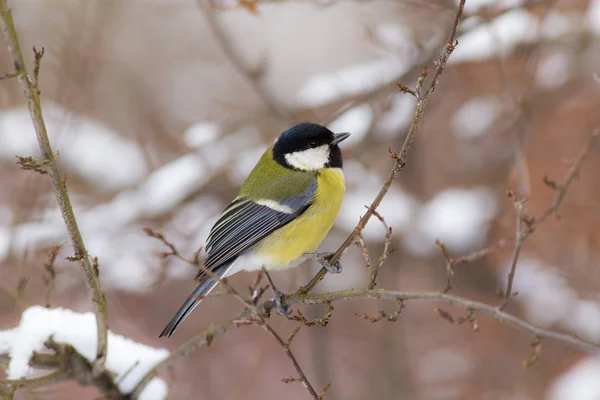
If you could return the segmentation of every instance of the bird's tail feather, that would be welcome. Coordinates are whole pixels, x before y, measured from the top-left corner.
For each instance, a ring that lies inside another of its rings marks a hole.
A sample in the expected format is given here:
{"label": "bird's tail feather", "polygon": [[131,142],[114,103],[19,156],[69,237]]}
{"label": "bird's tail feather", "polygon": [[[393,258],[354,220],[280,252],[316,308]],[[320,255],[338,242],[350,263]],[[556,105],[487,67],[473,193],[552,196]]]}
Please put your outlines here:
{"label": "bird's tail feather", "polygon": [[[203,296],[207,295],[216,285],[218,282],[210,278],[206,277],[196,288],[190,295],[179,309],[175,315],[160,334],[158,338],[165,336],[170,337],[180,324],[195,308],[202,300]],[[226,273],[229,268],[224,266],[219,268],[213,271],[220,279]]]}

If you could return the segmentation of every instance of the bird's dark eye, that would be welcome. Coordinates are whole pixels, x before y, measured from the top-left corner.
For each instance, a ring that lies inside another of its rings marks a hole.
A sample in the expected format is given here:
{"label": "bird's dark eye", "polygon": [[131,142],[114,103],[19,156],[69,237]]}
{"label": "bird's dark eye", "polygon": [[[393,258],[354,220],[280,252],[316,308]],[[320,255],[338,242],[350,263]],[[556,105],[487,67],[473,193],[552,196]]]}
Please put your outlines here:
{"label": "bird's dark eye", "polygon": [[318,145],[317,141],[313,141],[315,140],[309,142],[309,147],[312,148],[316,148]]}

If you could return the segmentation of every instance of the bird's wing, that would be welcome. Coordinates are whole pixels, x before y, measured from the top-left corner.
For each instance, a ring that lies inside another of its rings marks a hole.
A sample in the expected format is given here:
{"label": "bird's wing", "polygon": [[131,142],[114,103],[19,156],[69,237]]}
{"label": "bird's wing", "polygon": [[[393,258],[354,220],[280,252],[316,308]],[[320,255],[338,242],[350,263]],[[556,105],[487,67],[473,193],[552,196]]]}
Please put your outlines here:
{"label": "bird's wing", "polygon": [[[232,261],[244,251],[264,238],[272,232],[284,226],[305,212],[310,206],[317,189],[317,180],[315,176],[295,183],[302,187],[296,187],[294,195],[276,201],[269,199],[252,199],[242,196],[235,199],[223,212],[219,219],[212,228],[207,241],[206,249],[208,254],[204,264],[206,268],[213,270],[226,263]],[[271,182],[268,192],[278,185],[289,185],[289,179],[282,178]],[[200,271],[196,278],[201,279],[204,274]]]}

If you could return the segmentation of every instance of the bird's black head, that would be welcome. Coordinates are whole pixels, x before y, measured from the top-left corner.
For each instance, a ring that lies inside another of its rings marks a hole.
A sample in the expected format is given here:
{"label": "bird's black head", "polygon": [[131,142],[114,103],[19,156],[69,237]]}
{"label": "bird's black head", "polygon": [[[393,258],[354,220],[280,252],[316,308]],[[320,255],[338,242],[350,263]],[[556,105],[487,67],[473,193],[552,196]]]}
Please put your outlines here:
{"label": "bird's black head", "polygon": [[282,133],[276,141],[273,147],[273,156],[276,161],[282,165],[288,168],[307,171],[312,171],[324,168],[342,168],[342,155],[340,150],[338,144],[349,136],[349,133],[341,133],[335,134],[325,127],[317,124],[305,122],[294,126]]}

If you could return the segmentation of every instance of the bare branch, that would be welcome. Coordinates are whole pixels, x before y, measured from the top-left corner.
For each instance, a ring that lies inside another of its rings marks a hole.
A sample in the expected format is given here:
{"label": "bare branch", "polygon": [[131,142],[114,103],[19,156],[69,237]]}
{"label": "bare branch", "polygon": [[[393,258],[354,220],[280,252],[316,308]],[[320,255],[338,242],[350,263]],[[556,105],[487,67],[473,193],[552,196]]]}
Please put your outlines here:
{"label": "bare branch", "polygon": [[103,374],[106,358],[107,336],[108,327],[106,301],[99,280],[93,269],[73,211],[64,178],[57,167],[43,117],[37,82],[37,76],[39,72],[39,64],[44,51],[35,51],[34,74],[33,79],[28,74],[11,13],[6,0],[0,0],[0,27],[6,40],[16,76],[22,86],[36,134],[40,150],[44,159],[45,168],[50,178],[55,196],[57,201],[79,264],[85,275],[87,285],[91,293],[97,327],[97,334],[98,338],[96,359],[93,371],[95,377]]}
{"label": "bare branch", "polygon": [[393,313],[389,314],[383,310],[378,310],[377,316],[372,316],[367,314],[355,313],[355,316],[361,319],[364,319],[368,321],[373,323],[378,322],[383,319],[385,319],[390,322],[395,322],[405,307],[403,301],[399,300],[397,303],[397,309]]}
{"label": "bare branch", "polygon": [[270,325],[265,323],[261,325],[279,344],[283,349],[287,356],[291,361],[298,374],[298,378],[285,378],[282,380],[286,383],[290,383],[295,381],[299,381],[308,391],[315,400],[322,400],[322,397],[317,393],[312,385],[308,380],[306,376],[290,348],[290,343],[293,338],[297,332],[296,329],[291,335],[287,342],[282,339],[275,331]]}
{"label": "bare branch", "polygon": [[461,297],[440,292],[406,292],[391,290],[366,290],[349,289],[340,291],[321,294],[295,294],[284,297],[282,301],[289,305],[299,303],[311,305],[329,302],[365,299],[373,299],[402,301],[406,302],[411,300],[432,301],[448,304],[490,316],[519,330],[535,334],[544,339],[554,340],[560,342],[576,349],[592,353],[600,353],[600,344],[592,343],[579,339],[571,335],[556,332],[538,327],[503,311],[494,306]]}
{"label": "bare branch", "polygon": [[[339,260],[346,249],[354,243],[358,234],[362,231],[381,202],[387,193],[393,182],[399,173],[404,167],[407,159],[408,151],[416,135],[420,121],[426,108],[427,104],[437,85],[440,77],[451,53],[457,44],[455,40],[457,29],[464,6],[466,0],[461,0],[459,4],[449,38],[445,47],[435,63],[437,67],[432,80],[428,88],[423,95],[419,94],[415,111],[413,115],[412,122],[399,155],[393,152],[391,154],[395,161],[391,171],[387,179],[376,197],[353,231],[330,259],[329,262],[333,263]],[[324,277],[327,271],[323,267],[311,280],[306,286],[300,288],[299,292],[306,293],[311,291]],[[416,93],[421,91],[422,79],[425,74],[425,70],[417,82]]]}
{"label": "bare branch", "polygon": [[30,361],[32,367],[40,369],[53,369],[54,371],[39,377],[0,381],[0,389],[7,387],[13,391],[20,388],[25,388],[32,389],[44,386],[56,382],[72,379],[83,385],[93,386],[99,389],[105,399],[114,400],[123,400],[127,399],[127,395],[121,394],[119,389],[110,372],[105,369],[100,375],[94,375],[93,370],[93,365],[74,348],[70,345],[56,343],[49,339],[45,346],[54,351],[54,354],[45,354],[35,353]]}
{"label": "bare branch", "polygon": [[[531,218],[526,215],[525,199],[515,198],[515,206],[517,210],[516,237],[506,289],[504,290],[503,295],[504,299],[499,306],[502,309],[506,307],[508,300],[512,295],[512,290],[515,273],[521,248],[526,239],[536,230],[538,226],[548,219],[549,216],[554,214],[559,219],[558,210],[573,180],[578,174],[584,161],[594,147],[596,140],[600,134],[600,130],[595,130],[590,136],[586,145],[579,154],[560,185],[550,181],[546,176],[543,180],[550,186],[559,191],[551,206],[547,209],[537,218]],[[518,196],[511,192],[510,196]]]}
{"label": "bare branch", "polygon": [[[448,304],[467,310],[469,315],[470,311],[484,314],[521,331],[536,335],[543,339],[553,340],[578,350],[594,354],[600,354],[600,344],[588,342],[571,335],[541,328],[503,311],[495,306],[440,292],[408,292],[389,290],[348,289],[340,291],[321,294],[296,294],[285,296],[282,300],[286,305],[303,304],[311,305],[320,304],[325,304],[337,301],[368,299],[390,300],[398,302],[404,302],[413,300],[422,301],[430,301]],[[236,316],[219,325],[210,328],[199,335],[191,339],[172,352],[170,356],[159,363],[144,377],[132,395],[132,399],[136,399],[148,382],[177,360],[210,343],[215,338],[239,326],[254,325],[256,321],[247,319],[252,315],[247,309]],[[258,306],[259,310],[266,312],[276,305],[270,300]],[[472,322],[474,330],[477,326]]]}
{"label": "bare branch", "polygon": [[375,210],[373,210],[373,214],[382,224],[385,230],[384,248],[381,255],[378,259],[376,265],[371,269],[370,280],[367,287],[369,289],[375,288],[378,275],[381,268],[393,250],[391,245],[392,233],[392,228],[388,226],[383,217]]}
{"label": "bare branch", "polygon": [[435,243],[440,250],[445,260],[446,268],[447,282],[443,292],[448,293],[452,288],[452,280],[454,273],[454,269],[453,269],[455,262],[450,256],[448,251],[445,245],[438,239],[436,239]]}
{"label": "bare branch", "polygon": [[288,319],[300,322],[305,325],[310,327],[318,324],[323,327],[327,326],[329,320],[332,315],[334,308],[331,302],[325,302],[326,311],[324,316],[320,318],[310,319],[306,318],[300,311],[301,310],[297,310],[295,315],[288,316]]}

